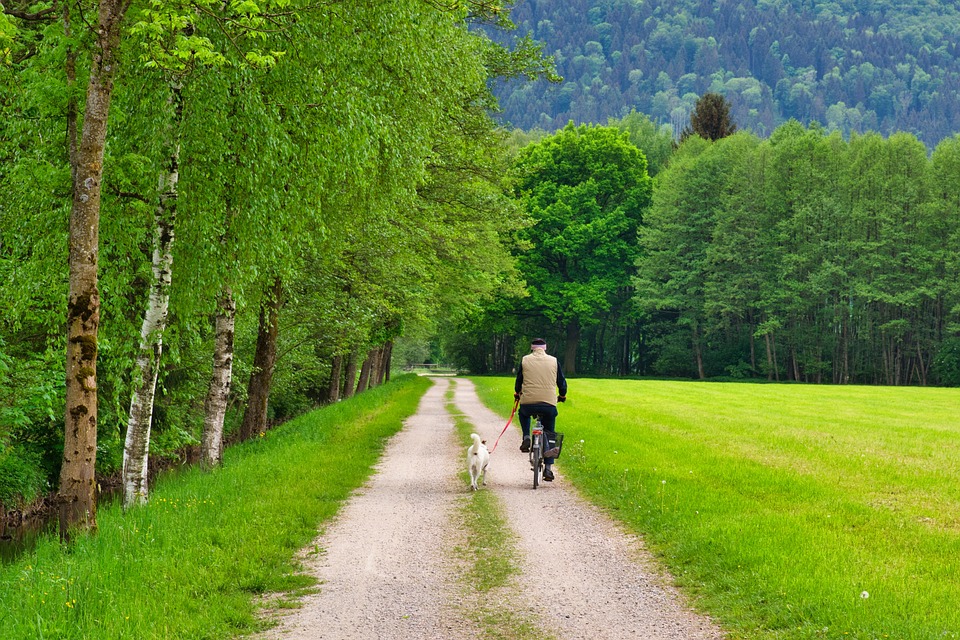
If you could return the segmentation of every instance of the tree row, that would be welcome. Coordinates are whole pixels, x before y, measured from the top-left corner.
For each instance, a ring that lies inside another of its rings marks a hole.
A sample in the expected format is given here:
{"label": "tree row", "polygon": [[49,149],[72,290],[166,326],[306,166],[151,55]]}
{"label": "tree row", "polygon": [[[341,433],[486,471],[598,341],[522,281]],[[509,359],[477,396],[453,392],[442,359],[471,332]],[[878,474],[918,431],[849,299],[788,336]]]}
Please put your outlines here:
{"label": "tree row", "polygon": [[0,182],[5,186],[0,205],[0,479],[0,502],[11,507],[55,486],[63,521],[94,529],[98,484],[119,474],[125,507],[147,501],[153,458],[191,455],[209,467],[218,465],[225,442],[254,437],[277,421],[378,384],[388,376],[396,336],[429,331],[438,316],[456,319],[509,279],[510,257],[501,242],[520,221],[499,181],[505,170],[503,139],[488,115],[494,103],[485,83],[493,76],[546,72],[535,46],[509,52],[467,26],[476,22],[509,27],[499,3],[416,0],[301,3],[288,0],[253,2],[102,2],[4,3],[0,23]]}
{"label": "tree row", "polygon": [[518,265],[531,293],[527,298],[504,297],[486,313],[473,316],[457,340],[459,362],[475,371],[511,371],[529,336],[542,335],[560,355],[568,373],[872,384],[960,384],[958,349],[960,205],[956,187],[960,174],[960,136],[943,141],[929,157],[924,145],[910,134],[854,136],[849,140],[816,126],[807,128],[794,121],[779,127],[767,141],[745,131],[714,140],[691,134],[670,157],[648,165],[656,177],[652,189],[646,180],[647,160],[636,148],[662,149],[663,136],[644,115],[635,114],[605,126],[569,126],[524,148],[517,160],[515,190],[535,224],[520,233],[528,249],[518,254]]}

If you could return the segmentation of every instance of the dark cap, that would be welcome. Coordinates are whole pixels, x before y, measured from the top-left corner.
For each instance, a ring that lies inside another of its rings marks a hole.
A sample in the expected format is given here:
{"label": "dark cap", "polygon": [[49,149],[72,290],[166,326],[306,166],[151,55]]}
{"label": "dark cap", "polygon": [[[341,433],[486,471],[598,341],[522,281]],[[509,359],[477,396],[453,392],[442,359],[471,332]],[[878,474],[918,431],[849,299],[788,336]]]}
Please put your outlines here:
{"label": "dark cap", "polygon": [[544,339],[540,338],[536,338],[531,342],[531,346],[546,346],[546,342]]}

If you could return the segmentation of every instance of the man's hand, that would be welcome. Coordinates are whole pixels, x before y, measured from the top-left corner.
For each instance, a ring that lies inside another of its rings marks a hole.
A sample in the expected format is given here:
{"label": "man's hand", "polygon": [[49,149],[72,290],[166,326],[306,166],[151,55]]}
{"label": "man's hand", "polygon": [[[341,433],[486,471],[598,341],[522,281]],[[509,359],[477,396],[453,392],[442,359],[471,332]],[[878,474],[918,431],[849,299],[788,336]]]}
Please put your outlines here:
{"label": "man's hand", "polygon": [[514,397],[515,401],[519,401],[521,395],[522,394],[514,392]]}
{"label": "man's hand", "polygon": [[558,396],[557,399],[558,402],[565,402],[566,398],[566,396]]}

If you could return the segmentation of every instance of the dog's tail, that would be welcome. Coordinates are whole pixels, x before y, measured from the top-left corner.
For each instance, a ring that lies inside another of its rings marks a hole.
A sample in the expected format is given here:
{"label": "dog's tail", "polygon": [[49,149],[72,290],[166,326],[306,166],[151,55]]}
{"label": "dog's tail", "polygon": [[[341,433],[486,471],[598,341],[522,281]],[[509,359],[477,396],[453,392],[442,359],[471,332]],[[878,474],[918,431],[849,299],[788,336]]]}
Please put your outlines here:
{"label": "dog's tail", "polygon": [[474,443],[473,450],[473,455],[478,455],[479,445],[485,443],[478,434],[472,432],[471,437]]}

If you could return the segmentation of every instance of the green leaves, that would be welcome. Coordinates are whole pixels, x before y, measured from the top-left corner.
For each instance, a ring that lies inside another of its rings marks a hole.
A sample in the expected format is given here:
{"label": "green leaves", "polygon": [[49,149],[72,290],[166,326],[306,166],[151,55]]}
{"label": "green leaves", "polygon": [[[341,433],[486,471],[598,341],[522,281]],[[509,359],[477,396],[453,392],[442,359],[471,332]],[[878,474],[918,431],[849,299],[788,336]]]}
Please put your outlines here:
{"label": "green leaves", "polygon": [[532,248],[518,255],[520,271],[527,281],[538,313],[551,322],[587,326],[598,323],[607,312],[626,303],[623,292],[629,286],[637,254],[636,235],[644,210],[649,203],[652,187],[642,152],[627,141],[624,134],[612,127],[575,126],[571,123],[561,131],[521,150],[514,169],[515,190],[535,224],[519,234]]}
{"label": "green leaves", "polygon": [[[286,21],[294,16],[286,10],[290,4],[290,0],[276,0],[259,3],[247,0],[224,3],[212,0],[182,3],[151,0],[150,5],[141,9],[130,30],[131,35],[141,40],[142,54],[141,59],[148,68],[159,68],[170,72],[183,73],[193,66],[217,67],[228,63],[263,68],[273,67],[284,53],[283,51],[260,50],[254,43],[260,44],[268,42],[270,34],[283,29]],[[207,31],[210,35],[200,35],[197,31]]]}
{"label": "green leaves", "polygon": [[6,14],[0,11],[0,65],[9,65],[12,60],[12,47],[14,43],[14,39],[18,32],[16,26]]}

